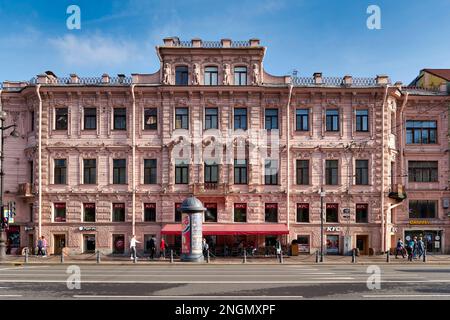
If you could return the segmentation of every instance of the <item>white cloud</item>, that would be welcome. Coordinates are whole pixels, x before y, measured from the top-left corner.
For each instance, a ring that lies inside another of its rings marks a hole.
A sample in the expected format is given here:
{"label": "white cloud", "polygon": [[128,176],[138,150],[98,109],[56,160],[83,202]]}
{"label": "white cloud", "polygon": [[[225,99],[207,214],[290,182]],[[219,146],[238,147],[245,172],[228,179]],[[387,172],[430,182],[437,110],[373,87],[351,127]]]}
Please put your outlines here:
{"label": "white cloud", "polygon": [[71,34],[49,40],[50,44],[54,47],[65,63],[76,66],[99,65],[104,66],[119,65],[130,60],[136,60],[141,58],[137,45],[131,41],[99,35],[77,36]]}

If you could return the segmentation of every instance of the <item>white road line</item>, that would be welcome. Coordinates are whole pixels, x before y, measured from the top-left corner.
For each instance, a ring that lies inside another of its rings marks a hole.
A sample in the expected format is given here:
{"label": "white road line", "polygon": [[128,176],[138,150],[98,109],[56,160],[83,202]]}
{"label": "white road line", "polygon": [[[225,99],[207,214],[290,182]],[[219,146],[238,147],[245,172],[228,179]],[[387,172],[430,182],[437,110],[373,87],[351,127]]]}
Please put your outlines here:
{"label": "white road line", "polygon": [[10,294],[12,295],[0,295],[0,297],[22,297],[22,295],[14,295]]}
{"label": "white road line", "polygon": [[408,298],[406,297],[417,298],[436,297],[450,297],[450,294],[389,294],[383,295],[379,294],[381,295],[364,295],[361,297],[368,298]]}
{"label": "white road line", "polygon": [[[318,279],[314,281],[310,280],[301,281],[303,280],[294,281],[290,280],[286,281],[269,281],[271,280],[263,281],[230,281],[226,280],[220,281],[210,281],[206,280],[202,281],[188,280],[172,280],[168,281],[160,280],[118,280],[81,280],[81,284],[366,284],[367,280],[337,280],[333,278],[333,280]],[[21,279],[17,280],[11,279],[6,280],[4,278],[0,283],[66,283],[66,280],[25,280]],[[385,280],[380,283],[405,283],[409,284],[416,283],[449,283],[450,280]]]}
{"label": "white road line", "polygon": [[[159,277],[163,276],[172,277],[200,277],[204,278],[206,276],[234,277],[300,277],[304,275],[335,275],[335,273],[316,273],[292,274],[223,274],[219,275],[209,274],[211,275],[203,274],[136,274],[132,273],[128,274],[120,273],[122,274],[97,274],[85,273],[81,272],[81,277],[97,277],[101,276],[116,277]],[[39,277],[53,277],[62,276],[66,277],[68,275],[65,273],[8,273],[6,274],[1,274],[0,277],[28,277],[32,276]]]}
{"label": "white road line", "polygon": [[149,295],[145,296],[139,295],[134,296],[126,295],[73,295],[74,298],[95,298],[99,299],[110,298],[122,298],[137,299],[141,298],[148,299],[181,299],[185,300],[194,299],[228,299],[226,300],[233,299],[289,299],[287,298],[296,299],[303,299],[303,296],[258,296],[236,295],[232,296],[210,295],[201,296],[179,295]]}

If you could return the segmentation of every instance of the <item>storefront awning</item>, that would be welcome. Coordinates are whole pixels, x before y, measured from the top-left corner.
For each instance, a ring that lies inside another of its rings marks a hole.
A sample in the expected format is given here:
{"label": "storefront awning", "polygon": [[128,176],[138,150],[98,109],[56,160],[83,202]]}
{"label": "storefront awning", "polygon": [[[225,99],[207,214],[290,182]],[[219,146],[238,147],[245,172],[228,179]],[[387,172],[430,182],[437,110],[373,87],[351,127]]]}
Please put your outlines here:
{"label": "storefront awning", "polygon": [[[203,224],[203,234],[206,235],[279,235],[288,234],[289,232],[285,224]],[[181,224],[167,224],[162,228],[161,233],[163,235],[181,235]]]}

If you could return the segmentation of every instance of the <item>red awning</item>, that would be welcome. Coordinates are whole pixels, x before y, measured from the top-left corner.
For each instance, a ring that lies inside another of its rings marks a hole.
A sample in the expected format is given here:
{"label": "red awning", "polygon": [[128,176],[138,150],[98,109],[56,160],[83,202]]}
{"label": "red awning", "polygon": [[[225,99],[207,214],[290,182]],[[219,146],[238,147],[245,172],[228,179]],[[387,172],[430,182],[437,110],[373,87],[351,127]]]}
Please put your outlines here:
{"label": "red awning", "polygon": [[[279,235],[288,234],[289,232],[285,224],[203,224],[203,234],[206,235]],[[167,224],[161,229],[161,234],[166,235],[181,235],[181,224]]]}

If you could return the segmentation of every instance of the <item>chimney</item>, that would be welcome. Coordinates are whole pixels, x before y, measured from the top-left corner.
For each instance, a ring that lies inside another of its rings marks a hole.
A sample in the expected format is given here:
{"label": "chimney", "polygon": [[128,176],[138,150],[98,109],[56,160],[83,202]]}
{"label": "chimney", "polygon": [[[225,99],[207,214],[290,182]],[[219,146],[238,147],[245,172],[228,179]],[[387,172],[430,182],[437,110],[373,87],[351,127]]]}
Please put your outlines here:
{"label": "chimney", "polygon": [[253,38],[249,40],[249,43],[251,47],[261,46],[260,45],[260,40],[255,38]]}
{"label": "chimney", "polygon": [[37,84],[44,84],[48,83],[48,79],[47,74],[40,74],[38,75],[37,76]]}
{"label": "chimney", "polygon": [[230,48],[231,46],[231,41],[232,43],[231,39],[221,39],[221,44],[223,48]]}
{"label": "chimney", "polygon": [[164,46],[168,47],[172,47],[175,46],[176,41],[177,42],[179,42],[178,39],[179,38],[173,37],[168,37],[163,39],[164,45]]}
{"label": "chimney", "polygon": [[124,84],[125,76],[124,74],[119,74],[117,75],[118,77],[118,82],[122,84],[123,82]]}
{"label": "chimney", "polygon": [[70,74],[70,77],[71,81],[69,81],[73,84],[75,84],[79,83],[79,77],[75,74]]}
{"label": "chimney", "polygon": [[104,84],[108,84],[110,82],[110,78],[108,74],[104,73],[102,76],[102,83]]}
{"label": "chimney", "polygon": [[319,85],[323,83],[322,74],[321,72],[317,72],[313,74],[314,82],[314,83]]}
{"label": "chimney", "polygon": [[347,75],[346,74],[343,78],[343,85],[347,86],[351,86],[353,82],[352,77],[353,76]]}
{"label": "chimney", "polygon": [[376,83],[379,85],[385,85],[389,84],[389,77],[386,75],[377,75],[376,78]]}
{"label": "chimney", "polygon": [[400,81],[396,81],[398,82],[395,82],[394,86],[395,86],[399,89],[401,90],[403,85],[404,84]]}
{"label": "chimney", "polygon": [[202,40],[199,38],[195,38],[191,40],[192,47],[197,48],[203,47],[202,46]]}

